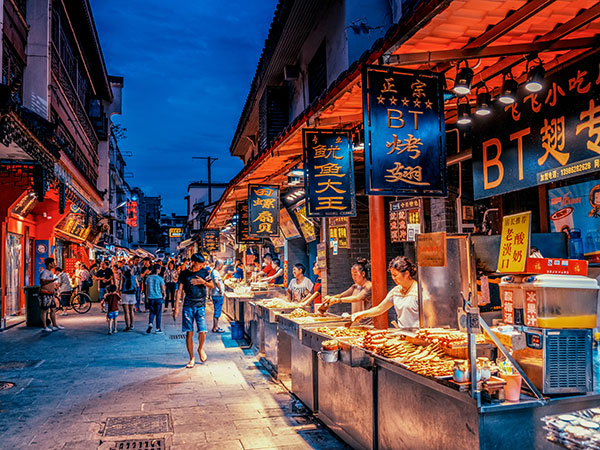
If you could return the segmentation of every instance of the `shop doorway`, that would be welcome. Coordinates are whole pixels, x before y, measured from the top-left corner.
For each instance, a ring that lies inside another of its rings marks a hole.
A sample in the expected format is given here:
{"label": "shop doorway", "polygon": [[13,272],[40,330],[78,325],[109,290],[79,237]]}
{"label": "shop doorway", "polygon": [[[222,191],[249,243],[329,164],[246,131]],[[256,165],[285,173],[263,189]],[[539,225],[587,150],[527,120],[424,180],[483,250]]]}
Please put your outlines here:
{"label": "shop doorway", "polygon": [[6,316],[20,314],[20,298],[22,273],[21,275],[22,236],[18,234],[9,233],[7,234],[6,257],[6,270],[5,274],[6,286]]}

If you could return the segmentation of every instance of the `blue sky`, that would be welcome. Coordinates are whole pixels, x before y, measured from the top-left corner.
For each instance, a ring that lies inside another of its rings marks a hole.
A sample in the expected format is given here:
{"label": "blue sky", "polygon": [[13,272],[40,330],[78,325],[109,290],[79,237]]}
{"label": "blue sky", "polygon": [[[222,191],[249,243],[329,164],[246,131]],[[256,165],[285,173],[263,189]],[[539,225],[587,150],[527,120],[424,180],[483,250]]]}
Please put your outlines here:
{"label": "blue sky", "polygon": [[228,182],[242,167],[241,160],[229,156],[229,146],[249,90],[278,0],[266,0],[214,2],[205,1],[169,2],[154,0],[90,0],[109,75],[124,76],[123,114],[112,119],[127,129],[127,138],[119,142],[122,152],[132,152],[134,156],[126,157],[127,170],[135,175],[127,180],[131,186],[139,186],[148,195],[161,195],[163,199],[163,212],[183,214],[187,211],[184,199],[189,181],[207,181],[206,160],[192,160],[192,156],[210,156],[220,158],[212,165],[214,182]]}

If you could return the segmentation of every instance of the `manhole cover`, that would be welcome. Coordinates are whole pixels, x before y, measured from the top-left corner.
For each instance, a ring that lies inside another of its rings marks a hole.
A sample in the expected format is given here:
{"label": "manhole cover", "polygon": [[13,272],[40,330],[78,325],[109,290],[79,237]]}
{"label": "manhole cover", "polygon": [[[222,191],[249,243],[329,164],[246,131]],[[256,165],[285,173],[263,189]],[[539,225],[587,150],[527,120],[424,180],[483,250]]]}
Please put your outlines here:
{"label": "manhole cover", "polygon": [[176,335],[172,335],[168,336],[173,340],[178,339],[185,339],[186,335],[184,334],[174,334]]}
{"label": "manhole cover", "polygon": [[0,391],[6,390],[11,388],[15,386],[15,384],[11,382],[1,381],[0,382]]}
{"label": "manhole cover", "polygon": [[164,438],[158,439],[137,439],[118,441],[111,444],[108,450],[127,450],[132,449],[155,450],[167,450],[166,442]]}
{"label": "manhole cover", "polygon": [[4,361],[0,362],[0,370],[11,370],[28,368],[32,367],[36,367],[41,364],[42,360],[29,360],[25,361]]}
{"label": "manhole cover", "polygon": [[146,434],[163,433],[171,431],[169,416],[168,414],[157,414],[153,415],[130,416],[120,417],[107,417],[104,436],[120,436]]}

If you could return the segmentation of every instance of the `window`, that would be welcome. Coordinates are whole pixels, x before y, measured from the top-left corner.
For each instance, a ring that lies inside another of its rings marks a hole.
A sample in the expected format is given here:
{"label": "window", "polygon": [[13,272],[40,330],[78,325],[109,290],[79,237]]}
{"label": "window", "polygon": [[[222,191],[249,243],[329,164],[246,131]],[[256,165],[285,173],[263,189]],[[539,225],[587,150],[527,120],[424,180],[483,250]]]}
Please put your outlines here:
{"label": "window", "polygon": [[326,44],[324,40],[317,50],[311,61],[308,63],[308,77],[309,99],[309,103],[311,103],[327,89],[327,75],[326,52]]}

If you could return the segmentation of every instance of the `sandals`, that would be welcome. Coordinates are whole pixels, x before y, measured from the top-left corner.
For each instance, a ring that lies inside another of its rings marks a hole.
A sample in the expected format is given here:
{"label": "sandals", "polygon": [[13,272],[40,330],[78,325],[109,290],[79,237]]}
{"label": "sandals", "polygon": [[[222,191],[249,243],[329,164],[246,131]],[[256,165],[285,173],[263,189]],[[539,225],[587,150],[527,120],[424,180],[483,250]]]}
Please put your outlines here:
{"label": "sandals", "polygon": [[224,331],[223,329],[219,327],[215,329],[210,330],[214,333],[225,333],[225,329]]}

